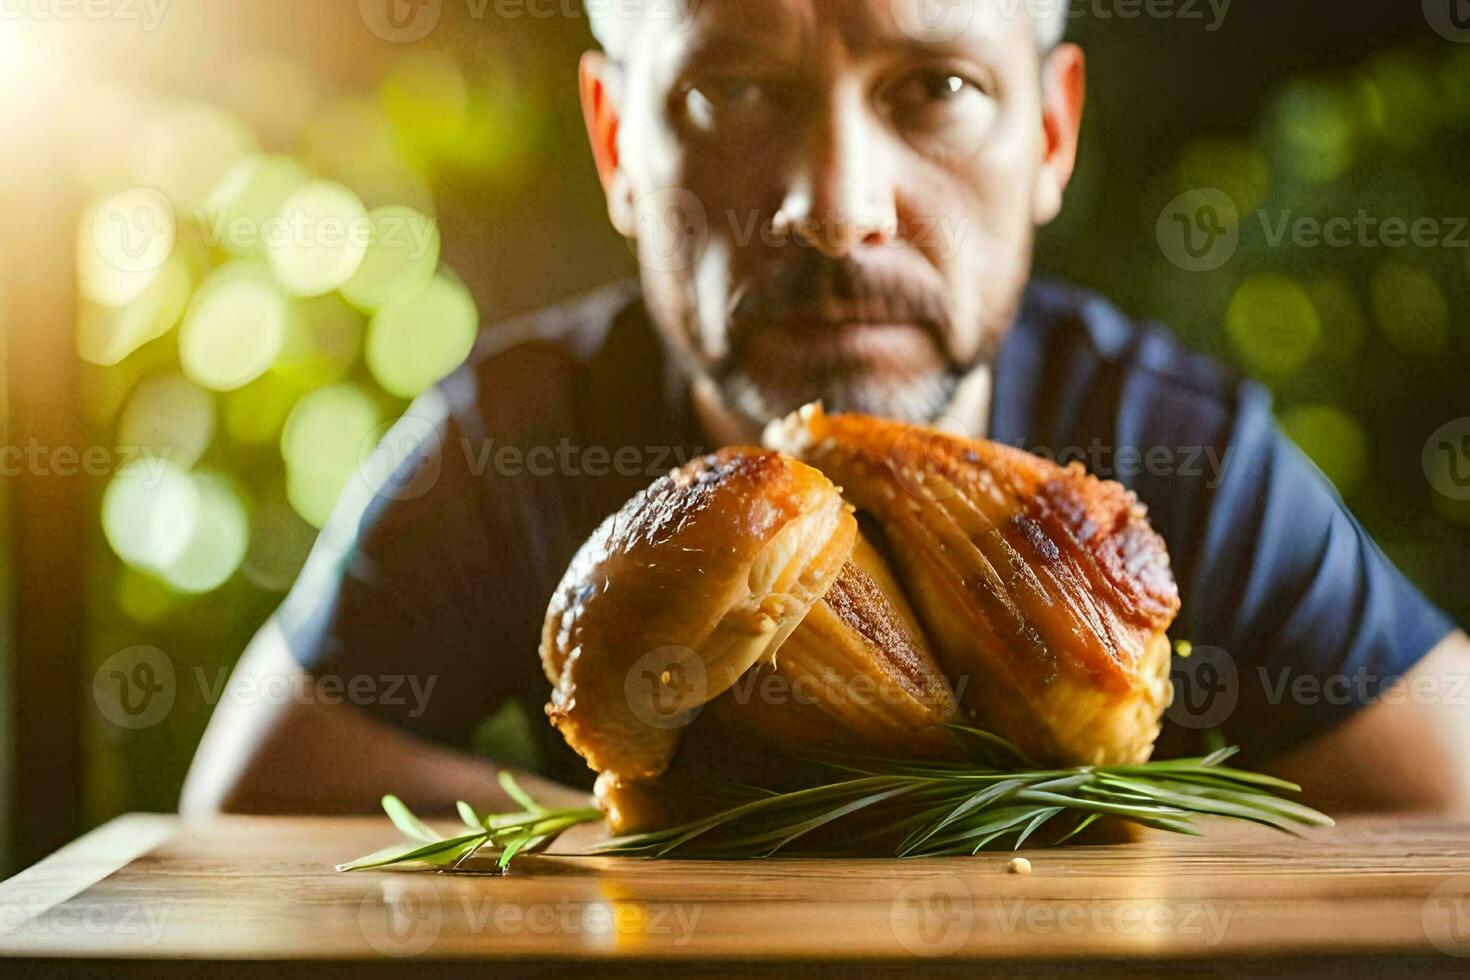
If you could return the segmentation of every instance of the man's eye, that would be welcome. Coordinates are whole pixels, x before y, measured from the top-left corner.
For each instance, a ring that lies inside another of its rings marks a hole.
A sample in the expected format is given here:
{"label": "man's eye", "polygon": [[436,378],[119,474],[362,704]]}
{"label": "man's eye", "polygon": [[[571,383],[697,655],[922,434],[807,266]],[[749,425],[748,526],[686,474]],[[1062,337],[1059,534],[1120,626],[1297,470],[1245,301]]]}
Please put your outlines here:
{"label": "man's eye", "polygon": [[719,126],[754,124],[770,120],[783,109],[783,97],[780,87],[763,80],[739,77],[712,80],[690,87],[686,97],[689,114],[694,123],[704,129],[711,130]]}
{"label": "man's eye", "polygon": [[942,71],[924,70],[910,73],[891,88],[887,100],[897,108],[920,108],[937,103],[951,102],[984,95],[979,85],[961,75]]}
{"label": "man's eye", "polygon": [[895,128],[913,137],[937,138],[951,148],[972,147],[991,127],[998,109],[997,103],[979,82],[962,73],[933,69],[921,69],[900,77],[881,94],[881,100]]}
{"label": "man's eye", "polygon": [[768,99],[769,93],[766,85],[759,81],[746,79],[718,81],[713,87],[716,97],[727,105],[744,108],[753,107]]}

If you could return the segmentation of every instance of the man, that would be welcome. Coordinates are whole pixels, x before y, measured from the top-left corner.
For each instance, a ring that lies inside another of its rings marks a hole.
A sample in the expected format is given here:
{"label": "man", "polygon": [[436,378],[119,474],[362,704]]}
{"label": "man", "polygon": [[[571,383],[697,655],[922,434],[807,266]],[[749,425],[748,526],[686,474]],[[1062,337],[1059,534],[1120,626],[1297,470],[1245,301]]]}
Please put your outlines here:
{"label": "man", "polygon": [[388,445],[411,443],[392,475],[351,487],[292,594],[248,650],[237,670],[282,681],[308,673],[367,703],[224,704],[212,722],[184,791],[185,810],[369,810],[390,790],[425,808],[463,798],[493,809],[501,799],[494,764],[462,752],[478,725],[514,701],[530,710],[539,758],[529,788],[555,802],[582,796],[592,776],[538,717],[548,691],[535,654],[545,603],[575,549],[605,515],[695,449],[756,440],[763,422],[809,401],[953,427],[1037,450],[1098,446],[1163,463],[1115,474],[1137,491],[1169,546],[1185,604],[1174,635],[1194,641],[1215,706],[1202,703],[1198,684],[1183,683],[1160,752],[1216,727],[1255,762],[1303,782],[1312,800],[1333,808],[1451,806],[1470,799],[1470,715],[1463,706],[1470,642],[1391,567],[1320,477],[1274,428],[1266,395],[1075,288],[1028,282],[1033,231],[1057,215],[1074,165],[1084,94],[1083,53],[1059,41],[1065,17],[998,0],[935,6],[922,0],[704,0],[683,17],[668,3],[594,5],[604,51],[585,55],[579,80],[591,147],[615,229],[637,243],[642,286],[617,288],[488,334],[468,364],[418,403]]}

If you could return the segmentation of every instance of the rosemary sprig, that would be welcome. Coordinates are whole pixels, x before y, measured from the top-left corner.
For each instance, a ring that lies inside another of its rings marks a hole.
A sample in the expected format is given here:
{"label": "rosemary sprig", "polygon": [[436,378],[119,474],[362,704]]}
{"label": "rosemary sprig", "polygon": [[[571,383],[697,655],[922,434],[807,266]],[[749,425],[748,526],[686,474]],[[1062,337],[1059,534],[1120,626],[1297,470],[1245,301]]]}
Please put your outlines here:
{"label": "rosemary sprig", "polygon": [[[762,858],[778,853],[838,853],[911,857],[974,854],[991,847],[1019,848],[1050,827],[1049,844],[1060,844],[1106,816],[1172,832],[1197,835],[1193,822],[1201,814],[1250,821],[1292,834],[1300,827],[1331,826],[1331,818],[1279,795],[1300,788],[1280,779],[1222,765],[1238,750],[1225,748],[1203,757],[1154,761],[1136,765],[1039,768],[1014,746],[990,733],[956,725],[973,743],[972,759],[963,763],[920,762],[849,755],[814,756],[832,778],[786,792],[736,784],[721,784],[720,791],[732,797],[729,806],[709,816],[658,831],[613,838],[582,853],[670,858]],[[461,802],[459,814],[473,833],[449,838],[438,837],[393,796],[384,798],[385,811],[412,844],[372,855],[338,868],[345,871],[415,862],[456,871],[484,847],[499,849],[502,870],[516,854],[544,846],[569,827],[602,819],[597,809],[547,810],[525,794],[506,773],[501,784],[523,812],[483,817]]]}
{"label": "rosemary sprig", "polygon": [[[842,777],[810,788],[772,796],[754,787],[745,788],[748,799],[711,816],[672,828],[612,839],[592,849],[593,853],[656,857],[755,858],[777,853],[881,853],[904,857],[973,854],[990,847],[1020,848],[1043,828],[1055,824],[1058,834],[1050,843],[1066,841],[1100,818],[1110,817],[1173,832],[1199,834],[1191,822],[1201,814],[1246,820],[1291,833],[1304,826],[1331,826],[1330,817],[1275,794],[1299,790],[1293,783],[1222,765],[1237,750],[1228,748],[1205,756],[1124,766],[1021,770],[970,763],[909,762],[853,756],[828,756],[823,760]],[[857,832],[811,837],[817,829],[862,816]],[[982,732],[989,745],[1019,759],[1017,750]]]}
{"label": "rosemary sprig", "polygon": [[464,870],[466,863],[482,850],[488,848],[499,850],[498,869],[503,871],[516,854],[546,846],[569,827],[602,819],[602,813],[594,807],[553,810],[536,803],[515,781],[509,773],[500,773],[500,785],[512,800],[524,808],[518,812],[480,816],[469,803],[461,801],[457,804],[459,815],[469,833],[445,838],[420,821],[395,795],[384,796],[382,804],[391,821],[413,843],[382,850],[336,867],[337,871],[352,871],[408,864],[424,864],[451,872]]}

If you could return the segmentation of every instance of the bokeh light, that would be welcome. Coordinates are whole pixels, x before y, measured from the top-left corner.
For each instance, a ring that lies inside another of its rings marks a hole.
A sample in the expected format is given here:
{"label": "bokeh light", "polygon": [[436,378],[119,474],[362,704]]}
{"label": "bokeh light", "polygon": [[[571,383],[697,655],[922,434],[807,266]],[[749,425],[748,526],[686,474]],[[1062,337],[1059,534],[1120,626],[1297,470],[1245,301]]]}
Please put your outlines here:
{"label": "bokeh light", "polygon": [[464,173],[479,174],[502,185],[510,185],[526,179],[535,172],[528,166],[532,158],[545,121],[543,97],[537,86],[503,77],[471,89],[466,130],[441,164]]}
{"label": "bokeh light", "polygon": [[320,172],[352,188],[369,208],[390,205],[407,205],[425,213],[434,213],[433,195],[423,177],[414,171],[400,151],[401,143],[390,120],[377,102],[370,99],[344,99],[329,103],[309,127],[304,140],[306,160]]}
{"label": "bokeh light", "polygon": [[410,159],[425,165],[451,152],[464,133],[468,119],[469,89],[463,72],[453,59],[443,52],[418,51],[400,60],[386,76],[380,88],[380,102],[396,134],[399,147],[410,153]]}
{"label": "bokeh light", "polygon": [[113,476],[103,495],[101,519],[105,537],[115,553],[135,569],[159,574],[179,559],[188,545],[200,510],[200,490],[188,472],[164,458],[143,458],[127,464]]}
{"label": "bokeh light", "polygon": [[78,286],[83,297],[96,303],[117,307],[132,303],[157,280],[173,250],[177,234],[177,222],[173,205],[160,191],[147,187],[135,187],[114,194],[93,203],[83,214],[77,240]]}
{"label": "bokeh light", "polygon": [[[442,244],[426,173],[514,152],[505,99],[474,83],[447,55],[412,53],[387,74],[376,99],[318,99],[313,80],[288,61],[266,55],[243,59],[224,72],[238,115],[213,105],[108,89],[88,90],[103,119],[75,139],[76,168],[95,197],[78,228],[78,353],[101,370],[89,386],[88,415],[98,424],[115,425],[117,443],[141,450],[142,459],[113,478],[104,494],[103,532],[123,564],[114,592],[119,608],[139,623],[164,622],[181,596],[214,591],[241,570],[254,586],[274,592],[288,588],[338,497],[390,417],[389,398],[412,398],[458,365],[473,344],[480,318],[468,290],[440,261]],[[255,453],[273,443],[282,451],[284,470],[253,469],[249,499],[229,472],[231,452]],[[364,365],[380,389],[349,380]],[[203,460],[210,471],[190,474]]]}
{"label": "bokeh light", "polygon": [[139,571],[129,566],[123,566],[117,576],[114,588],[116,601],[120,609],[134,621],[147,625],[153,625],[165,621],[178,607],[178,594],[153,575]]}
{"label": "bokeh light", "polygon": [[338,99],[326,105],[308,128],[304,142],[306,161],[317,169],[339,180],[364,170],[401,168],[404,164],[397,152],[393,125],[379,103],[369,98]]}
{"label": "bokeh light", "polygon": [[1288,85],[1277,99],[1273,114],[1272,136],[1280,167],[1294,178],[1311,183],[1329,181],[1343,174],[1353,162],[1355,152],[1354,99],[1338,84],[1315,80],[1299,80]]}
{"label": "bokeh light", "polygon": [[178,374],[171,373],[147,378],[135,388],[121,415],[118,426],[118,445],[140,450],[186,469],[191,468],[204,454],[213,438],[216,422],[216,411],[211,395]]}
{"label": "bokeh light", "polygon": [[1249,141],[1230,139],[1200,139],[1189,144],[1182,153],[1176,167],[1176,192],[1180,193],[1199,188],[1215,188],[1227,194],[1235,205],[1238,215],[1255,210],[1266,197],[1269,183],[1269,168],[1265,156]]}
{"label": "bokeh light", "polygon": [[1446,117],[1455,120],[1470,118],[1470,47],[1460,46],[1448,53],[1438,70],[1437,77],[1438,98]]}
{"label": "bokeh light", "polygon": [[479,323],[478,309],[472,297],[462,284],[444,275],[439,275],[417,294],[393,302],[379,310],[372,318],[366,348],[366,359],[373,376],[384,389],[403,398],[413,398],[444,377],[464,360],[473,346]]}
{"label": "bokeh light", "polygon": [[416,171],[433,177],[442,174],[473,174],[475,178],[509,184],[523,177],[541,126],[542,94],[533,81],[490,69],[472,83],[455,60],[442,52],[417,51],[404,58],[389,72],[379,90],[379,101],[394,133],[397,151]]}
{"label": "bokeh light", "polygon": [[291,315],[291,306],[264,264],[240,261],[223,265],[203,283],[185,316],[179,339],[180,362],[188,377],[200,385],[219,391],[233,391],[258,377],[269,368],[282,347]]}
{"label": "bokeh light", "polygon": [[1433,275],[1427,269],[1399,260],[1387,260],[1375,270],[1371,287],[1371,302],[1375,317],[1385,337],[1394,348],[1409,357],[1428,358],[1442,353],[1448,345],[1449,331],[1449,308],[1447,299]]}
{"label": "bokeh light", "polygon": [[216,589],[232,576],[243,561],[249,540],[249,531],[245,507],[238,490],[230,479],[218,473],[200,473],[193,476],[198,504],[187,541],[174,559],[158,572],[171,587],[184,594],[202,594]]}
{"label": "bokeh light", "polygon": [[282,156],[252,155],[235,163],[211,192],[204,211],[210,242],[239,257],[261,257],[265,255],[264,240],[274,218],[280,213],[288,198],[311,180],[311,173],[294,159]]}
{"label": "bokeh light", "polygon": [[303,393],[303,389],[275,373],[271,372],[223,396],[224,431],[234,444],[245,447],[266,446],[277,442],[290,412]]}
{"label": "bokeh light", "polygon": [[365,207],[357,195],[343,185],[329,181],[313,181],[289,195],[272,221],[271,232],[266,241],[266,255],[279,281],[290,293],[305,297],[319,296],[341,287],[357,270],[367,250],[370,228]]}
{"label": "bokeh light", "polygon": [[412,208],[401,206],[389,206],[373,210],[369,216],[372,226],[372,241],[356,273],[341,289],[344,298],[359,309],[372,312],[394,300],[410,296],[423,290],[432,278],[439,261],[441,242],[437,222]]}
{"label": "bokeh light", "polygon": [[182,101],[158,106],[147,116],[148,122],[132,143],[135,179],[141,184],[158,189],[168,196],[179,211],[189,214],[204,206],[209,194],[232,165],[241,158],[257,151],[258,145],[252,132],[235,117],[216,106],[203,102]]}
{"label": "bokeh light", "polygon": [[1369,60],[1360,79],[1360,89],[1364,116],[1374,128],[1379,138],[1398,149],[1410,149],[1427,139],[1436,120],[1438,101],[1432,67],[1426,58],[1407,51],[1395,50],[1380,53]]}
{"label": "bokeh light", "polygon": [[1361,485],[1368,472],[1369,449],[1367,436],[1361,424],[1341,408],[1327,404],[1309,404],[1291,407],[1281,415],[1280,422],[1285,432],[1316,464],[1333,483],[1345,498]]}
{"label": "bokeh light", "polygon": [[1239,357],[1249,372],[1268,377],[1285,377],[1301,369],[1316,348],[1321,332],[1319,315],[1307,293],[1289,277],[1275,273],[1257,273],[1250,276],[1239,286],[1230,302],[1226,318],[1227,332]]}
{"label": "bokeh light", "polygon": [[350,384],[339,384],[316,390],[302,397],[288,417],[281,439],[281,451],[287,467],[287,498],[300,516],[314,527],[322,527],[342,490],[371,450],[374,436],[384,419],[374,398],[360,387]]}
{"label": "bokeh light", "polygon": [[270,371],[304,390],[336,382],[345,377],[361,352],[365,317],[334,293],[297,302],[280,352]]}
{"label": "bokeh light", "polygon": [[102,366],[84,362],[80,367],[81,382],[83,389],[83,407],[88,419],[111,437],[121,412],[136,386],[147,376],[177,370],[176,345],[163,338],[145,345],[116,365]]}
{"label": "bokeh light", "polygon": [[121,306],[109,306],[93,303],[82,304],[77,321],[77,345],[79,356],[90,363],[106,366],[116,365],[147,343],[163,335],[178,322],[188,305],[193,282],[186,261],[176,254],[170,256],[153,282],[134,299]]}

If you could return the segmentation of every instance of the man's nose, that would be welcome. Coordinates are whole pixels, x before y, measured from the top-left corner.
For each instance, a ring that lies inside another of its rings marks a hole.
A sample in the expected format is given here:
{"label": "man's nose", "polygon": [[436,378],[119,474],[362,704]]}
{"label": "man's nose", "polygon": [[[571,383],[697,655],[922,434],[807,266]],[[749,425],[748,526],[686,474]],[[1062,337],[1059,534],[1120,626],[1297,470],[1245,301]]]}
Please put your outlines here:
{"label": "man's nose", "polygon": [[778,232],[811,245],[830,258],[844,257],[859,247],[885,244],[897,237],[897,214],[893,185],[878,137],[862,106],[853,100],[834,99],[829,110],[816,119],[804,144],[783,203],[773,222]]}

